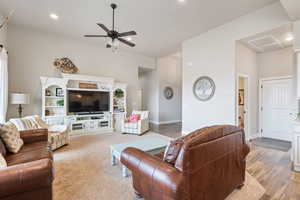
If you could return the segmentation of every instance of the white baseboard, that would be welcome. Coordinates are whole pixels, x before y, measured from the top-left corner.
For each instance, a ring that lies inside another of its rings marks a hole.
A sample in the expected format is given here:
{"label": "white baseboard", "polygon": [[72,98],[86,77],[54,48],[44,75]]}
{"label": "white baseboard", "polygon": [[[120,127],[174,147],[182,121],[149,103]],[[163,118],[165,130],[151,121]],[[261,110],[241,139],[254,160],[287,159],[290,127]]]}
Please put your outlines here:
{"label": "white baseboard", "polygon": [[251,133],[247,139],[248,140],[252,140],[260,137],[260,133],[256,132],[258,133],[252,134]]}
{"label": "white baseboard", "polygon": [[150,121],[150,123],[157,125],[162,125],[171,124],[183,122],[180,120],[173,120],[171,121],[159,121],[161,122],[154,121]]}

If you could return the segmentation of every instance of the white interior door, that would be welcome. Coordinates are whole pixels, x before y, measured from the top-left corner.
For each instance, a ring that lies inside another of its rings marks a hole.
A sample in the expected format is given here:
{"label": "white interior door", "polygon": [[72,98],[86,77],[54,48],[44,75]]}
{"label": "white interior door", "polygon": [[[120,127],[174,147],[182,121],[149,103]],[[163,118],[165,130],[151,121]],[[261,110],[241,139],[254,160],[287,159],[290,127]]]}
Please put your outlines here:
{"label": "white interior door", "polygon": [[270,138],[291,141],[292,139],[292,105],[291,107],[292,101],[292,79],[282,79],[280,80],[273,80],[263,81],[262,84],[262,136]]}

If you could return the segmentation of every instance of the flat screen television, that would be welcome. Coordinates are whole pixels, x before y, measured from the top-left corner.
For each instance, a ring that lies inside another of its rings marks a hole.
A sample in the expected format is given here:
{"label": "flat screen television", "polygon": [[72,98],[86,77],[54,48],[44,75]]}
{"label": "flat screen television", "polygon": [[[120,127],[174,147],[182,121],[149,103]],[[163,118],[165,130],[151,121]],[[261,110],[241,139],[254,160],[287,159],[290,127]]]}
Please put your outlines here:
{"label": "flat screen television", "polygon": [[110,94],[109,92],[97,91],[84,91],[72,90],[68,90],[68,113],[71,114],[92,114],[104,112],[110,110]]}

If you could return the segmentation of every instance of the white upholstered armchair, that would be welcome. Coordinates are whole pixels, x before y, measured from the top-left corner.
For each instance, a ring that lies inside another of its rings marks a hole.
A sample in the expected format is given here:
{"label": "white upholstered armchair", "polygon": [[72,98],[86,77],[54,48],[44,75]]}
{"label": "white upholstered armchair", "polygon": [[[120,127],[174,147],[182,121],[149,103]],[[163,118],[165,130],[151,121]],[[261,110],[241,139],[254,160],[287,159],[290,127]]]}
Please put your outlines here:
{"label": "white upholstered armchair", "polygon": [[140,120],[139,120],[136,122],[128,122],[128,119],[125,119],[122,126],[122,132],[125,133],[140,135],[148,131],[149,129],[149,111],[134,111],[133,110],[132,115],[138,114],[136,115],[140,115]]}

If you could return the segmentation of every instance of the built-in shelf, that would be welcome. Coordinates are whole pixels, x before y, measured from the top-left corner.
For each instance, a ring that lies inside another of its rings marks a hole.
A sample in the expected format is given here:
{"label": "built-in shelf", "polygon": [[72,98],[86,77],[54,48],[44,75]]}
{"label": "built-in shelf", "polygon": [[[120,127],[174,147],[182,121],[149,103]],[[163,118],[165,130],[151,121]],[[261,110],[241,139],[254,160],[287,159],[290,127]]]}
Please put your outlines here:
{"label": "built-in shelf", "polygon": [[64,108],[64,106],[44,106],[47,108]]}
{"label": "built-in shelf", "polygon": [[45,98],[54,99],[64,99],[64,97],[50,96],[45,96]]}

